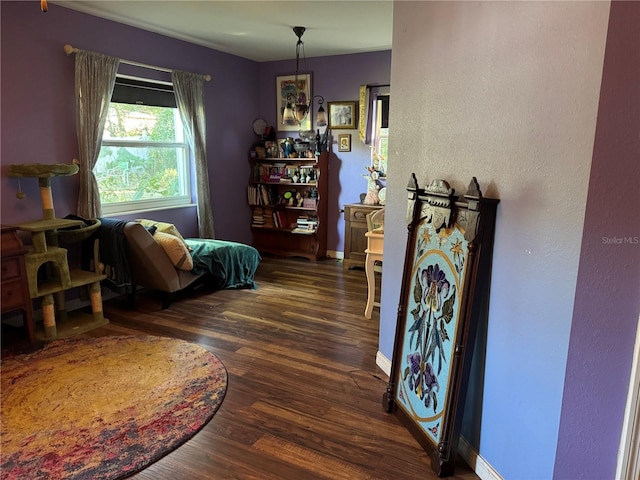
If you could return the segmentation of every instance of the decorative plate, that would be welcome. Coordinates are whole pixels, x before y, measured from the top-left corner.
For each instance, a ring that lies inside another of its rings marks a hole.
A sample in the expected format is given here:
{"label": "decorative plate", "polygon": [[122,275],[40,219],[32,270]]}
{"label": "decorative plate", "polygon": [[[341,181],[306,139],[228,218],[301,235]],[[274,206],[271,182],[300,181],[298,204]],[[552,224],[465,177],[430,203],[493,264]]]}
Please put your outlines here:
{"label": "decorative plate", "polygon": [[379,204],[384,206],[385,205],[386,197],[386,187],[382,187],[378,193],[379,200]]}
{"label": "decorative plate", "polygon": [[266,121],[262,119],[259,118],[254,121],[253,125],[253,129],[255,134],[261,136],[265,133],[267,125]]}

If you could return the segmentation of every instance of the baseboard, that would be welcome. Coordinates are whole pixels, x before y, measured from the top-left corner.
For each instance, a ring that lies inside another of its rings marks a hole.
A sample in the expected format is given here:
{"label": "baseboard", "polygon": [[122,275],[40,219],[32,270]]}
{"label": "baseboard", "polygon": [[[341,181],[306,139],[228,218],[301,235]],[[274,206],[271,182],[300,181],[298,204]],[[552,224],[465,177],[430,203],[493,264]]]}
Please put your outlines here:
{"label": "baseboard", "polygon": [[458,443],[458,453],[463,460],[470,466],[481,480],[503,480],[499,473],[485,460],[465,438],[461,436]]}
{"label": "baseboard", "polygon": [[[486,461],[474,448],[465,438],[461,436],[458,445],[458,453],[463,460],[471,467],[481,480],[503,480],[501,476]],[[388,376],[390,376],[391,370],[391,362],[385,355],[378,351],[376,357],[376,365]]]}
{"label": "baseboard", "polygon": [[344,252],[334,251],[328,251],[327,250],[326,255],[328,258],[334,258],[340,260],[344,259]]}
{"label": "baseboard", "polygon": [[379,351],[378,350],[376,357],[376,364],[388,377],[390,376],[391,368],[391,361],[383,354]]}

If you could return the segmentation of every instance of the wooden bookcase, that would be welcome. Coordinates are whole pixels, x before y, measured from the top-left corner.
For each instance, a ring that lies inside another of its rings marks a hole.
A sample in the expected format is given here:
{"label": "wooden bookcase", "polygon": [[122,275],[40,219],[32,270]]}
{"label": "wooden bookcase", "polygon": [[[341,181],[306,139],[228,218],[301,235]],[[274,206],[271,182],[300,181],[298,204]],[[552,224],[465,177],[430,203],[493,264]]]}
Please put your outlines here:
{"label": "wooden bookcase", "polygon": [[301,257],[316,261],[326,256],[327,232],[328,160],[328,152],[324,152],[317,156],[310,158],[249,158],[251,169],[251,175],[247,189],[248,202],[252,211],[251,227],[253,239],[252,245],[259,251],[285,257]]}

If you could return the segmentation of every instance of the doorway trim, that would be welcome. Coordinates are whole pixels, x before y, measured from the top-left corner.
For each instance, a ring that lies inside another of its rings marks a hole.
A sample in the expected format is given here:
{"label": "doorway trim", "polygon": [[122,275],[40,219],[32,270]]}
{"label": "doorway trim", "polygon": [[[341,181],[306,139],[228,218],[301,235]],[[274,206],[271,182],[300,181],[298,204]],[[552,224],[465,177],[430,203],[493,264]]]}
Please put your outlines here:
{"label": "doorway trim", "polygon": [[638,320],[629,390],[627,400],[619,450],[618,451],[618,459],[615,479],[620,480],[630,480],[640,478],[640,364],[640,316]]}

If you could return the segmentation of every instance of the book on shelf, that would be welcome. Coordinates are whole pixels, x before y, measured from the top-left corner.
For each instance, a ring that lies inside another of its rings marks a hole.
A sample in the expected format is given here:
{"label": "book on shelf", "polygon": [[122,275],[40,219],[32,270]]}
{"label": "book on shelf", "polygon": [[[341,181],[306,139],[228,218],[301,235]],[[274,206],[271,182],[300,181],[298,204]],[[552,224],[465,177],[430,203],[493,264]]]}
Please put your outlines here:
{"label": "book on shelf", "polygon": [[297,224],[300,228],[302,226],[309,227],[317,227],[318,223],[318,221],[317,217],[301,216],[300,215],[297,219]]}
{"label": "book on shelf", "polygon": [[264,207],[264,212],[263,216],[264,222],[264,227],[269,228],[274,228],[275,226],[273,218],[273,209],[269,207]]}
{"label": "book on shelf", "polygon": [[291,232],[291,233],[296,234],[311,235],[315,233],[317,229],[313,229],[296,227]]}

